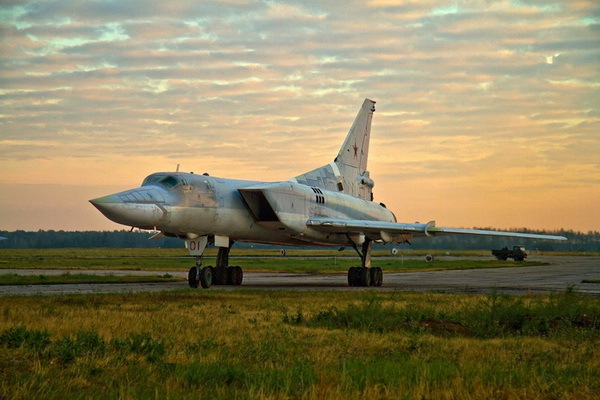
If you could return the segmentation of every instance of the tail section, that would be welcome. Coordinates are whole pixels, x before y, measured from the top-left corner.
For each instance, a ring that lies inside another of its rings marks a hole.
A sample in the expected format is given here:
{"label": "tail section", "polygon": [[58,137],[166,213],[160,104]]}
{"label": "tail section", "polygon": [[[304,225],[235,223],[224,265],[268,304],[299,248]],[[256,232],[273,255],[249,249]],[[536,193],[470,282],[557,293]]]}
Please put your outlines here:
{"label": "tail section", "polygon": [[375,109],[375,102],[366,98],[337,156],[334,161],[338,163],[358,168],[360,172],[367,170],[367,163],[369,147],[372,116]]}
{"label": "tail section", "polygon": [[299,183],[322,188],[328,190],[341,192],[371,201],[373,197],[372,190],[374,183],[367,170],[367,166],[372,116],[375,109],[375,102],[369,99],[365,99],[345,140],[337,156],[332,163],[298,176],[293,179]]}

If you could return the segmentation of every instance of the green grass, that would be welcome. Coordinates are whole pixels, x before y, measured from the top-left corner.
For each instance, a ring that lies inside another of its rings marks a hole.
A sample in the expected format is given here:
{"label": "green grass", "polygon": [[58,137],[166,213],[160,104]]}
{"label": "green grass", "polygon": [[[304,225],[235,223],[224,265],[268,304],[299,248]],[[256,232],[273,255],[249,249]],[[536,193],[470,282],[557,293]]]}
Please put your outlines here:
{"label": "green grass", "polygon": [[485,338],[516,336],[542,336],[549,335],[566,336],[587,332],[596,337],[600,331],[600,309],[586,298],[570,289],[563,294],[529,299],[514,296],[491,294],[478,304],[449,309],[438,307],[424,307],[419,303],[409,304],[398,307],[393,304],[386,304],[381,297],[375,295],[360,304],[350,304],[346,309],[340,309],[335,306],[318,312],[310,318],[305,318],[300,311],[293,315],[284,314],[283,322],[332,329],[355,329],[375,333],[380,333],[400,331],[407,332],[426,332],[430,334],[444,336],[465,336]]}
{"label": "green grass", "polygon": [[143,270],[180,269],[184,268],[194,261],[187,256],[185,249],[48,249],[5,249],[0,251],[0,269],[15,268],[28,268],[35,269],[39,268],[62,269],[104,269]]}
{"label": "green grass", "polygon": [[[194,260],[187,255],[185,249],[46,249],[29,250],[9,249],[0,251],[0,270],[12,268],[47,269],[73,269],[78,270],[97,269],[185,271],[194,265]],[[350,250],[340,252],[328,250],[303,250],[289,251],[288,256],[282,257],[277,250],[242,250],[233,252],[230,263],[242,266],[245,271],[314,273],[346,273],[349,267],[358,265],[359,261],[355,253]],[[533,261],[519,262],[494,260],[490,254],[488,260],[453,257],[427,262],[420,254],[409,253],[411,258],[393,257],[384,251],[377,251],[373,256],[382,258],[374,259],[373,264],[382,268],[387,272],[401,272],[457,269],[490,268],[513,266],[533,266],[546,264]],[[203,265],[215,265],[216,249],[208,249]],[[481,256],[480,252],[468,252],[468,254]]]}
{"label": "green grass", "polygon": [[188,290],[164,293],[3,298],[0,307],[0,397],[13,399],[116,398],[178,398],[251,399],[257,398],[444,399],[523,398],[536,399],[565,398],[592,399],[600,397],[600,299],[583,296],[571,290],[555,295],[513,297],[493,295],[383,293],[375,292],[264,292],[242,291],[230,292]]}
{"label": "green grass", "polygon": [[83,284],[106,283],[142,283],[165,282],[181,281],[183,278],[176,278],[168,274],[160,275],[137,276],[131,275],[120,276],[112,275],[103,275],[76,273],[65,273],[58,275],[32,275],[4,274],[0,273],[0,285],[37,285],[60,284]]}

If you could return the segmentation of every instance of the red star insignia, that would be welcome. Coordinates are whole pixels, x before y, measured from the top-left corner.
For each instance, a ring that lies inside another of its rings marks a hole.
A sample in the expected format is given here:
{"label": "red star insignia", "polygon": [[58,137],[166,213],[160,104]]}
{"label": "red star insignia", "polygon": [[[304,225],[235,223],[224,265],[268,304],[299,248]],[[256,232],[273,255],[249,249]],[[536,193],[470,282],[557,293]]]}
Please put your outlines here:
{"label": "red star insignia", "polygon": [[354,158],[357,158],[358,154],[359,147],[356,144],[356,142],[353,146],[354,154]]}

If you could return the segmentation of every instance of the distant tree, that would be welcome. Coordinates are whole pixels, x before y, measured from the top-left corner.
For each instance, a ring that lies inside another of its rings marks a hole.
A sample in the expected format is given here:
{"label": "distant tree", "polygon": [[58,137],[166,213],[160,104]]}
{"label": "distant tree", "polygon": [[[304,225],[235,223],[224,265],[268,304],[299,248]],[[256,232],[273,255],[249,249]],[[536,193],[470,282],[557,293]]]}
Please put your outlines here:
{"label": "distant tree", "polygon": [[[72,232],[66,231],[40,230],[36,232],[18,231],[0,231],[0,236],[8,238],[0,241],[0,248],[83,248],[106,247],[141,248],[181,248],[185,245],[179,238],[164,238],[149,240],[153,233],[121,230],[109,231],[94,231]],[[600,252],[600,231],[590,231],[586,233],[570,230],[548,231],[536,231],[524,229],[515,229],[514,231],[545,234],[560,235],[567,237],[569,241],[563,242],[483,236],[459,235],[440,236],[432,238],[416,238],[412,245],[403,244],[402,247],[417,249],[461,250],[489,250],[506,246],[523,245],[529,250],[555,251]],[[251,244],[239,243],[235,246],[239,248],[249,247]],[[261,247],[279,248],[281,246],[252,245],[256,248]]]}

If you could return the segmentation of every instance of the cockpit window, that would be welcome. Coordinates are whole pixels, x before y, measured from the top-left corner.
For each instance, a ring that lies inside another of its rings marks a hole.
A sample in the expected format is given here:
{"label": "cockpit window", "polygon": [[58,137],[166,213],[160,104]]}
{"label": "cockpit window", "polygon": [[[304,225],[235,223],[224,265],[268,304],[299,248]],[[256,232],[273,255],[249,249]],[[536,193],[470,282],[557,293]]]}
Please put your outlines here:
{"label": "cockpit window", "polygon": [[181,181],[176,177],[171,175],[158,174],[154,174],[149,176],[143,181],[142,186],[153,185],[162,185],[168,188],[177,187],[175,186],[181,185]]}
{"label": "cockpit window", "polygon": [[180,184],[180,181],[176,178],[172,176],[168,176],[160,180],[160,183],[170,188],[173,187],[174,187]]}

